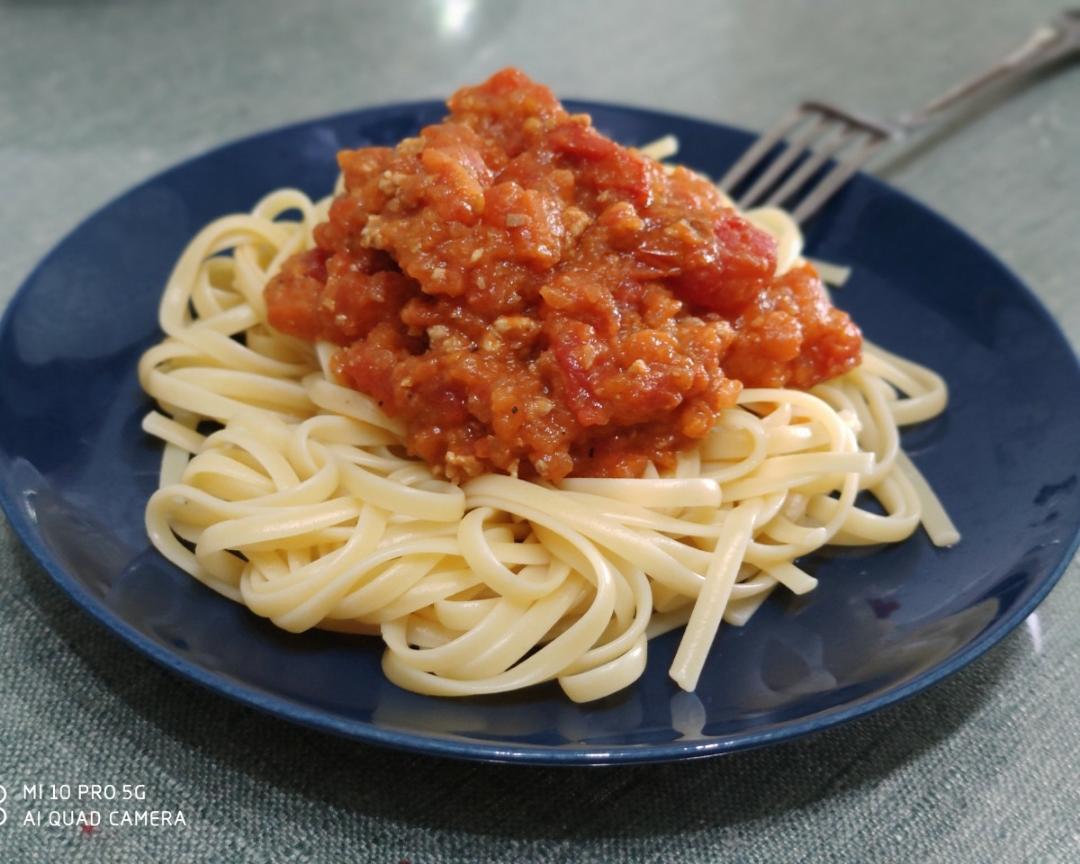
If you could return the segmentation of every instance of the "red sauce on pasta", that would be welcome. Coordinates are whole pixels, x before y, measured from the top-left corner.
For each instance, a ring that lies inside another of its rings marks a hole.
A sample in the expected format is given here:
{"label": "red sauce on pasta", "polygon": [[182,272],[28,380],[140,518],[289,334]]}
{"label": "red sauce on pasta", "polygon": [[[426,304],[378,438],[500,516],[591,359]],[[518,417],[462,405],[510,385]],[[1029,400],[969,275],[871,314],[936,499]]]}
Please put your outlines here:
{"label": "red sauce on pasta", "polygon": [[316,248],[292,257],[266,288],[270,324],[285,333],[338,344],[334,370],[342,382],[377,399],[387,413],[405,422],[408,448],[452,480],[495,470],[556,481],[565,476],[636,476],[648,462],[669,466],[678,451],[706,435],[722,409],[734,404],[742,385],[807,388],[858,364],[861,333],[845,313],[831,306],[815,270],[805,264],[777,278],[774,239],[739,216],[707,180],[681,167],[672,170],[601,135],[584,115],[569,115],[549,90],[511,68],[450,97],[448,118],[391,148],[363,148],[338,154],[346,185],[315,232]]}

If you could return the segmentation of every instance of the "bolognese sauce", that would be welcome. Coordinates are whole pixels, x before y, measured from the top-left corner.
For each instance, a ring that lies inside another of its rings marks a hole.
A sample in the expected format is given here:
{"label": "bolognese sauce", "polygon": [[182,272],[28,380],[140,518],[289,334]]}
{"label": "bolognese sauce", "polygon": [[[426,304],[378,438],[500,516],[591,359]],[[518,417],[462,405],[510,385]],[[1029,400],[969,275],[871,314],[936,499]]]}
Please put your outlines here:
{"label": "bolognese sauce", "polygon": [[586,115],[569,114],[547,88],[508,68],[481,85],[460,89],[448,102],[449,116],[392,148],[370,147],[339,153],[345,187],[315,231],[315,247],[288,260],[266,289],[269,321],[276,329],[305,339],[335,342],[334,372],[341,382],[378,400],[385,412],[404,421],[408,449],[453,481],[495,470],[554,482],[566,476],[638,476],[649,462],[669,467],[678,452],[708,434],[721,410],[734,404],[742,386],[808,388],[858,364],[862,337],[848,315],[832,306],[814,269],[805,263],[777,277],[774,239],[740,216],[705,178],[681,167],[671,169],[598,133]]}

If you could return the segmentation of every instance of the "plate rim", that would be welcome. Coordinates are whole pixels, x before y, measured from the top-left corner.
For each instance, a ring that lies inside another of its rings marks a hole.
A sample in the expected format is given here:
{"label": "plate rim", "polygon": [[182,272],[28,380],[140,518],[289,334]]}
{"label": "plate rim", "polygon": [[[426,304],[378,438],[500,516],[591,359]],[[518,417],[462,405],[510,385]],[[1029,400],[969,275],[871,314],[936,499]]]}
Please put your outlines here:
{"label": "plate rim", "polygon": [[[761,730],[746,730],[709,739],[660,744],[623,744],[604,747],[571,744],[550,746],[507,742],[500,744],[439,734],[383,729],[370,721],[348,720],[282,696],[271,695],[182,657],[151,640],[98,600],[48,552],[37,529],[18,504],[11,475],[12,453],[0,451],[0,507],[15,535],[57,586],[98,624],[165,669],[212,692],[275,717],[353,740],[419,754],[475,761],[543,765],[611,765],[653,763],[714,757],[792,740],[835,727],[895,705],[953,675],[1003,640],[1045,599],[1069,567],[1080,546],[1080,523],[1074,526],[1071,539],[1059,547],[1060,557],[1025,603],[995,621],[959,651],[893,689]],[[19,306],[32,284],[71,238],[124,198],[195,162],[213,157],[232,147],[255,145],[261,139],[318,125],[400,112],[421,113],[444,105],[440,99],[417,99],[383,103],[306,118],[240,136],[183,158],[126,188],[91,211],[55,241],[21,281],[0,315],[0,345],[7,339]],[[1072,375],[1080,382],[1080,355],[1040,297],[989,248],[960,226],[912,196],[873,175],[859,171],[859,180],[900,199],[923,216],[943,225],[959,239],[979,250],[1008,280],[1072,357]],[[624,103],[569,98],[563,101],[574,110],[598,110],[649,117],[650,121],[689,122],[753,140],[757,133],[727,123],[695,115]]]}

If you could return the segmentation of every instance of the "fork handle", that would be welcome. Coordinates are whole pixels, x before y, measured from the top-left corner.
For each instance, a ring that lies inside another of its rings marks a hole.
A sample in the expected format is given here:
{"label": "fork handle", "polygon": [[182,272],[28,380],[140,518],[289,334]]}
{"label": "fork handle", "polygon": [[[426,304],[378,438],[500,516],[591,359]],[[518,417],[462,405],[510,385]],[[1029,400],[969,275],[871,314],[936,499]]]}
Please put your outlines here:
{"label": "fork handle", "polygon": [[1020,46],[984,72],[954,87],[916,112],[902,116],[896,122],[905,130],[913,130],[930,122],[940,113],[960,102],[989,88],[1024,76],[1059,61],[1080,50],[1080,9],[1068,9],[1061,12],[1048,24],[1040,27]]}

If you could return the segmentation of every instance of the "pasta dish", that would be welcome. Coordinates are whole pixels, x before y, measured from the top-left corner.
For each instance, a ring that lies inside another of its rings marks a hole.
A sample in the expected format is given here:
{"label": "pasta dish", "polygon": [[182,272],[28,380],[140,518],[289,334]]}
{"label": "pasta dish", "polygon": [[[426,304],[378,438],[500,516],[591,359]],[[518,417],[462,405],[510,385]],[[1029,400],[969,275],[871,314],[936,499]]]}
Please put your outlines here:
{"label": "pasta dish", "polygon": [[142,425],[165,443],[159,487],[146,505],[147,532],[159,552],[201,582],[289,632],[320,628],[381,637],[385,675],[400,687],[437,696],[464,696],[517,690],[554,679],[575,702],[599,699],[634,683],[645,667],[650,637],[684,627],[670,675],[681,688],[694,690],[720,625],[743,626],[776,588],[802,595],[817,585],[799,559],[823,547],[899,543],[922,525],[935,545],[950,546],[960,538],[926,481],[900,447],[898,428],[943,412],[948,392],[938,374],[869,343],[823,287],[835,269],[805,259],[798,225],[776,208],[740,213],[702,174],[661,161],[674,154],[670,140],[636,150],[613,142],[520,72],[509,69],[450,97],[448,118],[395,145],[342,151],[335,194],[318,201],[293,188],[271,192],[248,213],[224,216],[202,229],[183,252],[164,289],[159,316],[164,339],[141,357],[139,382],[157,404]]}

